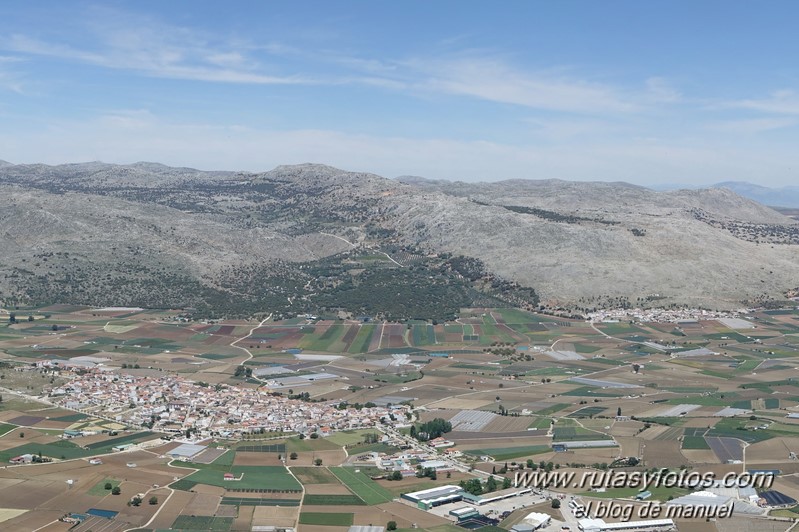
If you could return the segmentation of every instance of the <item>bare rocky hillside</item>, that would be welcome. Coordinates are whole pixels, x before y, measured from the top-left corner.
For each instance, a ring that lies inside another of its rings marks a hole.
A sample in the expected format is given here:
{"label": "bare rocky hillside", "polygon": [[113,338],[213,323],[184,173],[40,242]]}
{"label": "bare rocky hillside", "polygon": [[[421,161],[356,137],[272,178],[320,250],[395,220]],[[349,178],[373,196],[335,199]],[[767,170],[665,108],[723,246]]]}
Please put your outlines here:
{"label": "bare rocky hillside", "polygon": [[7,303],[70,303],[215,308],[228,315],[277,310],[287,313],[334,307],[377,314],[381,296],[393,317],[432,317],[462,305],[503,303],[533,305],[542,302],[581,308],[649,299],[649,304],[672,303],[732,308],[747,301],[779,298],[788,289],[799,284],[799,223],[725,189],[657,192],[624,183],[578,183],[553,180],[467,184],[405,178],[394,181],[370,174],[347,172],[320,165],[282,166],[266,173],[207,172],[143,162],[127,166],[87,163],[57,166],[0,164],[0,298]]}

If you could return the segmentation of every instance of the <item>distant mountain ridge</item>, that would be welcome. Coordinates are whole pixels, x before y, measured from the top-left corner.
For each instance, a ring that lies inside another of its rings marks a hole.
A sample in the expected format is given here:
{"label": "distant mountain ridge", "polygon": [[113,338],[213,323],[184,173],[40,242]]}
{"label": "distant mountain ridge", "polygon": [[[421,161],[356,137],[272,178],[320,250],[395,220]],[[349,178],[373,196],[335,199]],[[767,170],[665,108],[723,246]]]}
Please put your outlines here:
{"label": "distant mountain ridge", "polygon": [[799,223],[726,188],[659,192],[626,183],[512,180],[489,183],[466,183],[410,177],[393,179],[316,164],[281,166],[267,172],[206,171],[147,163],[117,165],[94,162],[62,165],[0,165],[0,302],[59,302],[129,306],[190,306],[239,315],[255,311],[312,312],[321,307],[340,307],[356,313],[375,313],[388,304],[393,316],[437,318],[461,306],[495,304],[502,301],[535,302],[578,309],[625,304],[682,304],[724,308],[776,298],[799,283]]}
{"label": "distant mountain ridge", "polygon": [[799,186],[789,186],[773,188],[740,181],[726,181],[707,186],[673,185],[659,185],[651,187],[654,190],[662,191],[682,189],[715,188],[726,188],[742,196],[772,207],[799,208]]}

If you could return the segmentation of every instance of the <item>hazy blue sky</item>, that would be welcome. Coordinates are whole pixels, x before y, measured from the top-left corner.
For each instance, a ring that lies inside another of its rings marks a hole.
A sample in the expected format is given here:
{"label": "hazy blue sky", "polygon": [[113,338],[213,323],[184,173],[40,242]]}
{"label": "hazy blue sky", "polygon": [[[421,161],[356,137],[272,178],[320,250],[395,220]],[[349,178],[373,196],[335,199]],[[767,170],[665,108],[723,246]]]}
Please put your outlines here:
{"label": "hazy blue sky", "polygon": [[0,4],[0,158],[13,162],[152,161],[210,169],[267,170],[279,164],[316,162],[393,177],[405,174],[454,179],[556,178],[584,180],[622,180],[639,183],[710,183],[726,180],[745,180],[766,185],[799,184],[799,73],[798,2],[706,1],[356,1],[287,2],[257,1],[51,1],[3,0]]}

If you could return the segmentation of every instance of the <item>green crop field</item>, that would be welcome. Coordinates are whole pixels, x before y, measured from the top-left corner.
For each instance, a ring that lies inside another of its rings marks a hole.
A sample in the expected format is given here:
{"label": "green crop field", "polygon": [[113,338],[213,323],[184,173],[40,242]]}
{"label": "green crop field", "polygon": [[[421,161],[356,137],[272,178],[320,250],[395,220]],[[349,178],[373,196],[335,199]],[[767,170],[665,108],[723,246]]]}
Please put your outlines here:
{"label": "green crop field", "polygon": [[590,417],[595,416],[605,411],[606,407],[591,406],[582,408],[572,413],[567,416],[573,418]]}
{"label": "green crop field", "polygon": [[340,467],[329,468],[343,484],[369,505],[379,504],[387,502],[391,502],[394,498],[393,494],[362,473],[357,473],[348,468]]}
{"label": "green crop field", "polygon": [[111,448],[122,444],[151,439],[157,435],[152,432],[141,432],[139,433],[131,434],[117,437],[102,441],[92,443],[85,446],[87,449],[95,451],[109,451]]}
{"label": "green crop field", "polygon": [[684,404],[688,403],[692,404],[696,404],[704,406],[721,406],[719,407],[729,406],[734,401],[738,394],[725,393],[727,394],[703,396],[699,396],[687,398],[684,397],[668,399],[667,404]]}
{"label": "green crop field", "polygon": [[354,517],[354,513],[333,513],[325,512],[321,513],[313,512],[301,512],[299,518],[299,523],[309,525],[343,526],[352,526]]}
{"label": "green crop field", "polygon": [[600,323],[596,324],[597,328],[610,336],[614,336],[632,334],[641,334],[646,332],[636,326],[620,322],[618,323]]}
{"label": "green crop field", "polygon": [[751,443],[767,440],[780,435],[779,431],[773,429],[774,424],[766,430],[762,430],[752,431],[745,428],[748,421],[734,418],[725,418],[720,420],[717,424],[706,433],[707,436],[715,436],[735,438]]}
{"label": "green crop field", "polygon": [[[378,381],[393,384],[399,384],[419,380],[423,375],[419,372],[412,371],[406,373],[396,374],[392,373],[376,374],[374,378]],[[444,372],[439,371],[437,375],[442,378]]]}
{"label": "green crop field", "polygon": [[69,423],[81,421],[88,418],[87,414],[78,413],[70,414],[50,419],[50,421],[65,422],[71,422]]}
{"label": "green crop field", "polygon": [[[662,388],[663,390],[679,394],[693,394],[710,393],[714,392],[718,389],[714,387],[692,386],[677,386],[675,387],[668,387]],[[650,369],[650,364],[647,364],[647,369]]]}
{"label": "green crop field", "polygon": [[339,494],[327,495],[323,494],[311,495],[306,494],[303,500],[303,505],[310,506],[332,506],[355,505],[365,505],[366,503],[357,496],[353,494],[349,495],[343,495]]}
{"label": "green crop field", "polygon": [[362,324],[355,338],[347,351],[352,354],[358,354],[367,352],[373,335],[375,330],[375,324]]}
{"label": "green crop field", "polygon": [[775,398],[768,398],[764,400],[764,405],[766,409],[778,409],[780,406],[780,400]]}
{"label": "green crop field", "polygon": [[15,428],[16,428],[16,425],[9,424],[5,423],[0,423],[0,436],[1,436],[9,432]]}
{"label": "green crop field", "polygon": [[[301,491],[302,487],[290,473],[283,466],[231,466],[225,472],[218,469],[202,469],[182,479],[188,483],[202,484],[226,488],[231,491],[252,490],[264,492],[275,491]],[[227,472],[232,473],[237,480],[224,481],[223,475]],[[171,486],[175,489],[175,483]]]}
{"label": "green crop field", "polygon": [[[103,496],[111,494],[112,489],[120,485],[121,481],[111,478],[105,478],[98,482],[91,488],[87,492],[88,495],[99,496]],[[105,484],[111,484],[111,489],[105,489]]]}
{"label": "green crop field", "polygon": [[517,341],[504,326],[498,325],[494,318],[489,315],[483,316],[482,332],[480,340],[483,345],[490,344],[495,341],[503,342],[516,343]]}
{"label": "green crop field", "polygon": [[556,426],[553,430],[553,441],[568,441],[591,440],[600,440],[611,439],[610,435],[589,430],[578,426],[576,427],[563,427]]}
{"label": "green crop field", "polygon": [[748,359],[750,360],[745,360],[738,365],[733,371],[734,374],[739,374],[750,373],[763,361],[755,359]]}
{"label": "green crop field", "polygon": [[376,431],[368,429],[362,430],[352,430],[336,432],[325,439],[340,446],[347,446],[355,444],[362,443],[366,434],[381,434]]}
{"label": "green crop field", "polygon": [[562,393],[563,396],[588,397],[618,397],[630,392],[622,388],[616,389],[615,391],[612,389],[607,389],[596,386],[582,386],[575,389]]}
{"label": "green crop field", "polygon": [[302,439],[296,438],[290,438],[286,440],[286,450],[290,452],[294,451],[298,452],[311,451],[334,450],[342,448],[326,438],[319,438],[315,439],[309,438]]}
{"label": "green crop field", "polygon": [[542,316],[514,308],[499,308],[492,311],[500,315],[504,321],[509,324],[539,323],[543,321],[552,320],[552,318]]}
{"label": "green crop field", "polygon": [[481,456],[485,455],[490,456],[496,461],[503,461],[535,455],[548,452],[552,450],[548,445],[534,445],[527,446],[500,448],[489,448],[477,449],[465,451],[466,454],[477,456]]}
{"label": "green crop field", "polygon": [[286,445],[282,443],[276,444],[260,444],[246,443],[237,446],[235,451],[248,452],[256,452],[273,453],[286,454]]}
{"label": "green crop field", "polygon": [[545,430],[549,428],[551,424],[551,418],[547,417],[541,417],[535,419],[529,426],[528,424],[528,429],[543,429]]}
{"label": "green crop field", "polygon": [[593,353],[601,349],[602,347],[598,345],[589,344],[581,343],[575,343],[574,345],[576,353],[588,354]]}
{"label": "green crop field", "polygon": [[683,439],[682,446],[683,449],[710,449],[710,446],[702,436],[690,436],[686,435]]}
{"label": "green crop field", "polygon": [[417,324],[412,326],[412,344],[415,346],[426,346],[435,344],[436,342],[434,327],[428,324]]}
{"label": "green crop field", "polygon": [[200,358],[203,358],[213,360],[222,360],[239,356],[240,355],[230,354],[205,353],[207,354],[196,355]]}
{"label": "green crop field", "polygon": [[334,352],[339,352],[343,351],[345,347],[342,339],[347,330],[348,326],[338,323],[336,323],[329,326],[322,335],[317,335],[315,328],[314,334],[305,336],[300,342],[300,347],[313,351]]}
{"label": "green crop field", "polygon": [[535,412],[537,415],[544,416],[550,415],[572,405],[565,403],[557,403],[543,409],[539,410]]}
{"label": "green crop field", "polygon": [[171,527],[171,530],[214,531],[218,531],[225,532],[229,531],[232,526],[234,521],[233,517],[197,516],[181,515],[176,518]]}
{"label": "green crop field", "polygon": [[262,497],[263,498],[247,497],[236,497],[226,496],[221,499],[220,505],[245,506],[271,506],[294,507],[300,506],[301,500],[297,499],[278,499]]}
{"label": "green crop field", "polygon": [[96,451],[82,449],[73,443],[65,440],[60,440],[55,442],[43,444],[35,443],[27,443],[17,447],[0,451],[0,462],[7,463],[11,458],[25,454],[32,454],[37,455],[41,452],[42,456],[47,457],[69,459],[79,458],[91,456],[100,453]]}
{"label": "green crop field", "polygon": [[375,444],[369,444],[355,447],[349,450],[352,453],[364,453],[373,452],[391,454],[393,454],[401,450],[397,447],[393,446],[382,443],[377,443]]}

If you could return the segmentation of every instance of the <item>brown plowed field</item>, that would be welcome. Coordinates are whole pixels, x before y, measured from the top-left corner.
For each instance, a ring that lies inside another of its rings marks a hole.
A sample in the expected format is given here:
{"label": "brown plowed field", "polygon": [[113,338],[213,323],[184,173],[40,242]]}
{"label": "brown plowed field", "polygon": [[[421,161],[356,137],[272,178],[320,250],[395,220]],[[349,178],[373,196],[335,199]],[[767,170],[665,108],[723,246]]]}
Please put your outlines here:
{"label": "brown plowed field", "polygon": [[680,452],[680,443],[675,440],[670,440],[666,441],[660,440],[650,440],[645,443],[644,454],[644,459],[646,467],[672,467],[683,464],[687,461]]}

